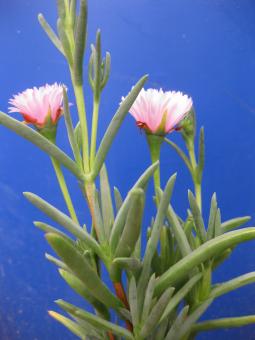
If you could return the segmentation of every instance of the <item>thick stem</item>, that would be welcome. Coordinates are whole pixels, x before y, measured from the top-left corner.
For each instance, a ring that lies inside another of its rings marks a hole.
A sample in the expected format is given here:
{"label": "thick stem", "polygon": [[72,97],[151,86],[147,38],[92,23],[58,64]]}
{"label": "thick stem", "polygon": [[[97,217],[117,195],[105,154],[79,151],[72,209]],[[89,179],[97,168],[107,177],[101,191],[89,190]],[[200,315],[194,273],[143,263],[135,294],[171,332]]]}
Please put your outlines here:
{"label": "thick stem", "polygon": [[94,167],[93,166],[94,161],[96,153],[97,132],[98,126],[98,120],[99,108],[100,98],[95,98],[94,96],[93,113],[92,123],[91,134],[91,139],[90,158],[90,168]]}
{"label": "thick stem", "polygon": [[[128,310],[130,309],[129,304],[127,299],[126,294],[121,281],[117,282],[114,282],[114,286],[116,294],[116,295],[123,303]],[[128,330],[133,331],[133,327],[131,323],[128,321],[126,321],[126,326]]]}
{"label": "thick stem", "polygon": [[59,163],[56,159],[52,158],[51,157],[52,162],[56,175],[61,190],[66,204],[71,217],[73,221],[75,221],[78,225],[79,223],[79,222],[74,208],[72,202],[67,186],[65,180],[61,167]]}
{"label": "thick stem", "polygon": [[[147,141],[149,146],[151,159],[152,163],[154,163],[160,159],[160,155],[161,145],[164,140],[164,137],[151,134],[147,134]],[[154,187],[156,198],[157,205],[159,199],[157,193],[157,188],[160,188],[161,186],[160,175],[160,168],[158,167],[154,173],[154,178],[153,176],[154,182]]]}

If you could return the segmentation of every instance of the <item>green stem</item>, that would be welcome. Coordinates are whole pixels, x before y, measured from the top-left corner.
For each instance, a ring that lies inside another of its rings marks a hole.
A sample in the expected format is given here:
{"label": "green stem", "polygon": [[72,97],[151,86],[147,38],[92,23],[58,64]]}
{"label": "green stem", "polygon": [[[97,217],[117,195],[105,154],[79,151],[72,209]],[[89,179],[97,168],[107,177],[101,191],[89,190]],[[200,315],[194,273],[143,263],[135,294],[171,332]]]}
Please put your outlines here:
{"label": "green stem", "polygon": [[63,173],[61,169],[60,163],[55,159],[51,157],[52,162],[59,184],[61,190],[66,204],[71,217],[73,221],[75,221],[78,225],[79,223],[79,222],[74,208],[72,202],[66,183],[64,178]]}
{"label": "green stem", "polygon": [[91,134],[91,139],[90,158],[90,168],[94,167],[93,166],[94,161],[96,153],[97,132],[98,126],[98,120],[99,108],[100,98],[101,97],[97,98],[94,96],[93,113],[92,123]]}
{"label": "green stem", "polygon": [[[160,155],[161,145],[164,140],[164,138],[165,137],[151,134],[146,134],[148,145],[149,145],[150,153],[152,164],[159,160],[160,159]],[[156,198],[156,202],[158,205],[159,201],[159,198],[157,192],[157,188],[161,188],[160,173],[160,168],[158,167],[154,173],[153,180],[154,178],[154,187]]]}

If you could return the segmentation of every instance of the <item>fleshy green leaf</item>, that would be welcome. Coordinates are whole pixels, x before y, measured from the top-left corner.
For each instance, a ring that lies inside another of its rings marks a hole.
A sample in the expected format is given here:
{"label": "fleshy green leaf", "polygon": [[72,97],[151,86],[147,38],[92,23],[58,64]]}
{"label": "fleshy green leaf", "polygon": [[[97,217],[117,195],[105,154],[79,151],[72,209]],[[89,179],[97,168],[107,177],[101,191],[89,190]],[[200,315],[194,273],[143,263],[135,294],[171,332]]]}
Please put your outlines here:
{"label": "fleshy green leaf", "polygon": [[117,214],[120,209],[122,205],[123,201],[122,197],[117,187],[114,187],[114,198],[115,202],[116,212]]}
{"label": "fleshy green leaf", "polygon": [[104,258],[101,250],[99,245],[93,237],[87,232],[78,225],[70,218],[38,196],[32,193],[26,192],[25,191],[24,195],[28,200],[40,210],[42,211],[56,222],[78,238],[86,242],[87,246],[91,249],[102,258]]}
{"label": "fleshy green leaf", "polygon": [[167,207],[169,204],[176,178],[176,173],[169,178],[164,191],[160,200],[158,209],[154,224],[153,225],[150,239],[148,241],[145,252],[143,263],[143,268],[139,279],[138,288],[138,296],[139,302],[138,304],[141,309],[142,307],[142,303],[145,291],[148,281],[150,273],[151,266],[151,262],[156,251],[158,242],[159,241],[161,228],[163,225]]}
{"label": "fleshy green leaf", "polygon": [[38,20],[40,24],[46,33],[49,38],[58,50],[63,54],[64,54],[64,52],[60,41],[58,37],[46,20],[43,15],[43,14],[40,13],[38,16]]}
{"label": "fleshy green leaf", "polygon": [[207,242],[182,259],[174,265],[159,278],[156,285],[156,295],[160,294],[163,291],[170,286],[174,286],[176,282],[177,282],[183,278],[197,265],[202,263],[212,257],[217,253],[223,252],[225,250],[235,245],[255,238],[255,228],[246,228],[239,230],[230,232],[226,234],[217,237]]}
{"label": "fleshy green leaf", "polygon": [[142,314],[141,318],[142,324],[146,320],[150,312],[151,308],[152,301],[156,282],[155,273],[151,276],[151,277],[148,284],[145,295],[143,306]]}
{"label": "fleshy green leaf", "polygon": [[188,240],[182,227],[171,205],[170,204],[167,210],[167,218],[173,231],[173,233],[174,235],[182,256],[186,256],[187,255],[191,252],[191,248],[189,244]]}
{"label": "fleshy green leaf", "polygon": [[67,95],[66,90],[66,89],[63,85],[63,96],[64,108],[64,112],[65,122],[68,134],[69,141],[75,158],[80,167],[82,168],[82,161],[80,153],[80,150],[76,140],[74,130],[71,116],[69,108],[69,104]]}
{"label": "fleshy green leaf", "polygon": [[215,219],[217,212],[217,201],[216,194],[215,192],[212,196],[211,203],[209,219],[208,223],[207,236],[207,240],[209,240],[213,238],[215,234]]}
{"label": "fleshy green leaf", "polygon": [[255,282],[255,272],[251,272],[246,274],[245,274],[228,281],[220,284],[217,284],[215,288],[213,288],[210,294],[210,297],[215,298],[222,295],[239,288],[241,287]]}
{"label": "fleshy green leaf", "polygon": [[233,229],[237,228],[246,223],[249,221],[250,221],[251,217],[249,216],[245,216],[243,217],[239,217],[232,219],[229,220],[222,223],[221,228],[222,226],[222,233],[225,233],[231,231]]}
{"label": "fleshy green leaf", "polygon": [[202,275],[202,274],[199,273],[195,275],[186,283],[180,289],[171,299],[166,307],[164,312],[159,322],[160,323],[166,319],[175,308],[184,298],[191,290],[200,279],[201,279]]}
{"label": "fleshy green leaf", "polygon": [[45,253],[45,258],[52,263],[56,265],[56,266],[65,270],[68,271],[69,269],[64,262],[63,262],[51,255],[47,253]]}
{"label": "fleshy green leaf", "polygon": [[139,322],[138,307],[137,295],[137,291],[136,282],[134,277],[132,277],[129,283],[128,294],[128,299],[130,307],[130,310],[132,321],[134,329]]}
{"label": "fleshy green leaf", "polygon": [[199,333],[197,332],[212,330],[222,328],[230,328],[241,327],[255,323],[255,315],[246,315],[248,316],[237,317],[223,318],[219,319],[209,320],[194,324],[192,327],[192,332],[195,333]]}
{"label": "fleshy green leaf", "polygon": [[107,129],[101,142],[97,153],[92,171],[92,177],[96,178],[104,162],[109,150],[112,143],[122,123],[129,110],[143,87],[148,77],[149,76],[145,76],[140,79],[127,96],[121,104],[119,108],[115,114]]}
{"label": "fleshy green leaf", "polygon": [[104,284],[98,276],[96,272],[92,268],[88,262],[77,250],[75,246],[68,242],[62,237],[58,235],[49,232],[46,236],[47,240],[52,247],[58,255],[66,264],[72,271],[77,278],[81,280],[83,284],[87,287],[88,291],[97,299],[106,305],[107,307],[116,309],[122,306],[120,300],[118,300]]}
{"label": "fleshy green leaf", "polygon": [[137,188],[139,189],[134,189],[132,194],[133,198],[131,202],[127,216],[125,225],[120,239],[118,243],[118,246],[114,255],[116,257],[129,257],[134,250],[137,242],[140,235],[141,226],[142,222],[144,205],[144,190]]}
{"label": "fleshy green leaf", "polygon": [[179,148],[177,144],[176,144],[170,140],[166,138],[164,139],[170,146],[174,147],[173,148],[184,162],[191,173],[192,173],[192,167],[190,162],[188,158],[183,151]]}
{"label": "fleshy green leaf", "polygon": [[73,63],[73,58],[72,51],[69,40],[67,36],[64,24],[64,19],[60,18],[59,18],[57,22],[57,27],[60,40],[61,41],[64,52],[64,54],[70,66],[71,65],[72,67]]}
{"label": "fleshy green leaf", "polygon": [[78,318],[84,320],[93,326],[101,330],[101,329],[104,330],[109,331],[124,338],[125,339],[130,340],[134,340],[134,338],[132,334],[124,328],[114,324],[101,318],[97,316],[87,312],[64,301],[62,300],[58,300],[57,303],[62,308]]}
{"label": "fleshy green leaf", "polygon": [[73,290],[78,294],[83,297],[83,298],[94,306],[98,313],[106,319],[109,319],[110,316],[108,311],[106,307],[99,301],[91,295],[85,284],[74,275],[68,271],[61,269],[60,268],[59,272],[62,277]]}
{"label": "fleshy green leaf", "polygon": [[117,266],[121,269],[124,269],[132,272],[135,277],[139,271],[140,271],[142,267],[142,263],[137,259],[133,257],[127,257],[129,258],[124,257],[118,258],[118,257],[113,260],[112,264]]}
{"label": "fleshy green leaf", "polygon": [[170,287],[164,292],[158,300],[154,307],[152,309],[145,323],[142,328],[140,335],[145,338],[150,334],[157,325],[165,309],[168,304],[171,297],[175,289]]}
{"label": "fleshy green leaf", "polygon": [[203,243],[206,241],[206,232],[202,216],[199,208],[195,198],[191,191],[188,191],[188,196],[191,209],[194,220],[196,231],[200,239]]}
{"label": "fleshy green leaf", "polygon": [[87,0],[80,0],[80,8],[77,23],[75,35],[74,61],[74,80],[76,85],[82,85],[83,81],[83,60],[86,42],[87,28]]}
{"label": "fleshy green leaf", "polygon": [[107,238],[109,238],[111,230],[114,220],[113,204],[112,203],[111,191],[108,178],[107,171],[105,166],[104,164],[100,172],[100,185],[101,205],[104,227],[106,234]]}
{"label": "fleshy green leaf", "polygon": [[124,225],[130,204],[132,196],[132,193],[134,189],[141,188],[143,189],[155,171],[159,165],[159,162],[156,162],[146,169],[146,170],[140,177],[129,192],[120,208],[116,217],[112,228],[110,240],[110,245],[113,253],[115,251],[121,234],[124,227]]}
{"label": "fleshy green leaf", "polygon": [[63,151],[58,148],[55,144],[51,143],[48,139],[44,137],[39,133],[34,130],[21,122],[15,119],[0,111],[0,123],[17,134],[33,143],[34,144],[49,155],[57,160],[61,164],[63,165],[79,179],[83,182],[85,178],[83,173],[72,159],[67,156]]}
{"label": "fleshy green leaf", "polygon": [[187,316],[189,310],[189,306],[185,306],[180,312],[175,320],[172,325],[170,329],[165,338],[165,340],[176,340],[176,334],[181,327],[185,320]]}
{"label": "fleshy green leaf", "polygon": [[75,322],[68,318],[58,313],[53,311],[49,311],[49,315],[62,324],[67,328],[74,334],[82,339],[83,339],[86,334],[85,335],[85,330],[79,325]]}

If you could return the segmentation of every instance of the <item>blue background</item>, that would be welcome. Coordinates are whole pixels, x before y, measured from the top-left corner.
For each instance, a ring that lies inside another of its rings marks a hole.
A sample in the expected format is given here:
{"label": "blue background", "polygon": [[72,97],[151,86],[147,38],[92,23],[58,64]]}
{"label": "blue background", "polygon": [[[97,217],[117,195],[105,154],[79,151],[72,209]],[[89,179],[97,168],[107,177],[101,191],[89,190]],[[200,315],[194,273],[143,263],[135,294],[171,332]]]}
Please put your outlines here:
{"label": "blue background", "polygon": [[[235,216],[244,215],[255,215],[255,92],[254,88],[255,66],[255,4],[253,0],[131,0],[127,1],[111,0],[90,0],[89,5],[89,26],[88,43],[93,42],[97,26],[102,29],[104,51],[109,50],[112,56],[112,70],[110,80],[102,100],[99,135],[101,136],[115,111],[122,95],[126,95],[130,88],[142,74],[149,73],[150,77],[147,87],[181,90],[193,96],[198,118],[198,125],[204,125],[206,134],[206,163],[203,192],[205,215],[207,219],[210,196],[216,191],[224,220]],[[22,191],[32,191],[48,199],[59,208],[66,210],[47,156],[30,144],[1,127],[0,132],[0,324],[0,339],[74,339],[72,335],[48,316],[46,311],[55,307],[53,301],[58,298],[64,298],[75,303],[79,300],[59,277],[55,267],[44,259],[44,252],[49,250],[42,233],[33,227],[32,220],[46,219],[22,197]],[[65,61],[47,38],[37,22],[37,12],[43,12],[50,23],[54,25],[56,16],[55,2],[51,0],[0,1],[0,108],[7,112],[8,100],[13,94],[28,88],[58,81],[71,86]],[[135,126],[133,118],[128,116],[110,151],[107,164],[112,185],[117,185],[124,195],[138,176],[150,162],[145,139]],[[255,314],[255,286],[250,285],[217,300],[207,313],[207,318],[251,314]],[[181,214],[185,213],[187,206],[187,188],[192,187],[189,174],[173,151],[166,145],[162,152],[162,174],[164,182],[172,172],[178,171],[178,177],[174,198],[175,209]],[[255,269],[255,241],[238,247],[232,256],[217,272],[214,278],[215,282],[223,281]],[[234,330],[219,331],[201,334],[198,339],[255,339],[255,325]],[[81,219],[85,221],[88,217],[85,205],[74,179],[70,177],[71,191]],[[58,133],[58,143],[69,152],[63,122],[61,122]],[[87,86],[88,113],[91,113],[90,99],[91,93]],[[153,204],[148,201],[148,222],[153,210]],[[172,138],[181,144],[180,136],[176,134]],[[70,100],[74,101],[71,89]]]}

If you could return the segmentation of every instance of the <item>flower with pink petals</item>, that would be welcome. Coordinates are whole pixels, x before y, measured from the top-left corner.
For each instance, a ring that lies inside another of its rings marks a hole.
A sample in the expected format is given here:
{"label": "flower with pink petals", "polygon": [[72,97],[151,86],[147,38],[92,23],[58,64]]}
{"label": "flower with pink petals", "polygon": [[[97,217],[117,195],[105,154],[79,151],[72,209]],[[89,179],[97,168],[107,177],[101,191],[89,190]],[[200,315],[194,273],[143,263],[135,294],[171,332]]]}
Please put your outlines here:
{"label": "flower with pink petals", "polygon": [[62,114],[63,90],[63,86],[56,83],[52,85],[47,84],[38,88],[34,86],[32,89],[28,89],[23,92],[13,96],[13,98],[8,102],[12,105],[9,109],[9,112],[19,112],[23,117],[26,123],[34,125],[40,130],[49,125],[56,125],[59,119]]}
{"label": "flower with pink petals", "polygon": [[191,109],[193,104],[191,98],[181,92],[169,91],[164,92],[163,90],[151,89],[146,90],[142,89],[130,110],[131,115],[136,119],[137,126],[144,129],[147,133],[163,135],[173,131]]}

